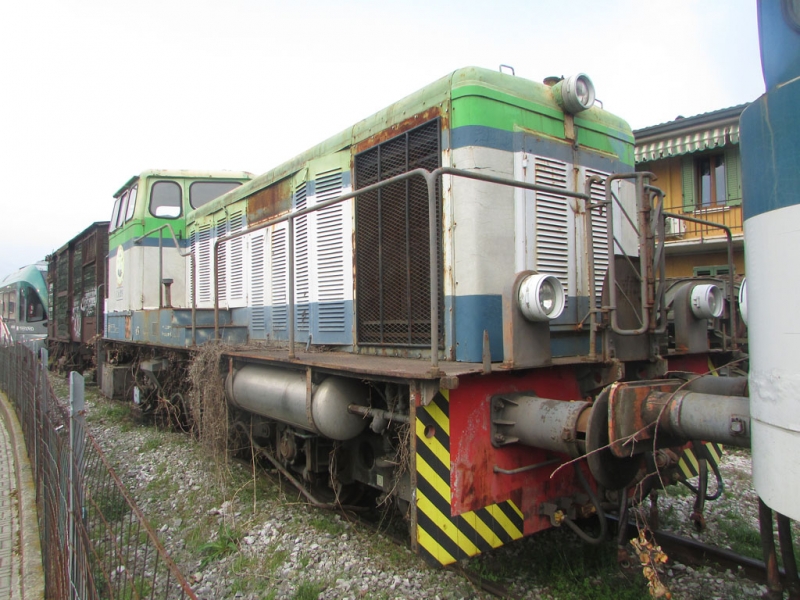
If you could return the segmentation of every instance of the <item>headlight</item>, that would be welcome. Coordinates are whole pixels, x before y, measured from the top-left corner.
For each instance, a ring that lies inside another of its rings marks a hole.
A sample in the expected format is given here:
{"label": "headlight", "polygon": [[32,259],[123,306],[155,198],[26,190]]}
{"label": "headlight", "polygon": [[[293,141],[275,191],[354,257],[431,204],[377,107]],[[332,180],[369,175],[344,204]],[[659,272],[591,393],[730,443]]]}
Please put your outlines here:
{"label": "headlight", "polygon": [[745,325],[747,325],[748,314],[747,297],[747,280],[748,279],[744,278],[741,283],[738,297],[740,314]]}
{"label": "headlight", "polygon": [[593,84],[589,77],[582,73],[568,77],[562,82],[561,89],[561,95],[565,111],[575,114],[592,107],[595,101],[595,89]]}
{"label": "headlight", "polygon": [[724,307],[724,301],[723,294],[719,287],[713,284],[702,284],[696,286],[692,289],[690,299],[692,312],[698,319],[711,318],[718,318],[722,315]]}
{"label": "headlight", "polygon": [[518,298],[520,309],[527,320],[536,322],[553,320],[559,317],[564,310],[565,298],[563,287],[559,280],[551,275],[536,274],[529,276],[522,281],[519,287]]}

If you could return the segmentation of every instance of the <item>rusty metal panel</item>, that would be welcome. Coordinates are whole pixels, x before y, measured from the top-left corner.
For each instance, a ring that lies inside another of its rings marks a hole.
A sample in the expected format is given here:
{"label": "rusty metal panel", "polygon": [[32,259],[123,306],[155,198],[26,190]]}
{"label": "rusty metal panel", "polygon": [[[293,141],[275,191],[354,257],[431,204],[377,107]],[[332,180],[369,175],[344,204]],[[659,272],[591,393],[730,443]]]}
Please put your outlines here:
{"label": "rusty metal panel", "polygon": [[[356,306],[358,342],[363,345],[396,346],[430,346],[432,334],[442,341],[442,284],[439,280],[439,330],[431,333],[429,221],[429,206],[427,184],[422,178],[392,184],[356,198],[356,266],[357,274]],[[399,135],[356,156],[354,160],[355,188],[359,189],[416,168],[425,168],[432,171],[441,165],[440,121],[434,120]],[[437,184],[435,221],[437,231],[441,232],[441,186]],[[436,260],[441,267],[441,239]]]}
{"label": "rusty metal panel", "polygon": [[247,198],[247,224],[251,225],[288,211],[292,209],[292,193],[291,178],[285,178],[267,187],[260,190]]}
{"label": "rusty metal panel", "polygon": [[[447,129],[449,126],[446,113],[443,112],[439,106],[430,108],[381,131],[361,141],[353,146],[353,154],[355,155],[420,126],[434,119],[438,118],[442,129]],[[385,112],[390,112],[393,107],[389,107]],[[387,122],[393,120],[387,116]]]}
{"label": "rusty metal panel", "polygon": [[106,257],[108,250],[108,222],[96,222],[71,240],[59,250],[48,257],[49,267],[48,277],[51,288],[51,323],[50,334],[52,339],[62,342],[88,343],[98,333],[102,333],[103,321],[100,317],[98,290],[103,290],[105,286]]}

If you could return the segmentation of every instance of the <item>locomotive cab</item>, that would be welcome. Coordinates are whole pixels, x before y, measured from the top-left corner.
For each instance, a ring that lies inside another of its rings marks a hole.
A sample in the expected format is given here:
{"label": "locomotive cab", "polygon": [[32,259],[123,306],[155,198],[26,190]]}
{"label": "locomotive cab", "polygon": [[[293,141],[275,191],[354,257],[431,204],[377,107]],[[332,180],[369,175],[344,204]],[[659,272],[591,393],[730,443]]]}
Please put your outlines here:
{"label": "locomotive cab", "polygon": [[145,323],[132,323],[133,312],[173,307],[186,309],[186,255],[188,247],[186,236],[186,215],[192,208],[200,206],[237,187],[252,176],[248,173],[230,171],[214,172],[150,170],[133,177],[114,194],[114,207],[109,225],[107,311],[109,337],[117,339],[132,339],[132,326],[144,331]]}

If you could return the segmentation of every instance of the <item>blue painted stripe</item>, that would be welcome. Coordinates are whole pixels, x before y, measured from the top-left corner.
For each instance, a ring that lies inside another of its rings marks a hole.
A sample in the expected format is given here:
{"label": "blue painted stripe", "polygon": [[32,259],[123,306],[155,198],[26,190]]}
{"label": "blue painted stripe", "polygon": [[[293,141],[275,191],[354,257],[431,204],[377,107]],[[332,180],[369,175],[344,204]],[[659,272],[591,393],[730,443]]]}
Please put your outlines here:
{"label": "blue painted stripe", "polygon": [[488,331],[491,354],[493,363],[503,361],[502,302],[502,295],[470,295],[469,296],[445,297],[445,314],[453,315],[454,322],[456,350],[456,362],[482,362],[483,340],[483,334],[484,330]]}
{"label": "blue painted stripe", "polygon": [[[468,125],[451,130],[451,141],[453,149],[474,146],[483,147],[510,152],[517,152],[522,151],[533,154],[545,156],[569,163],[577,163],[590,168],[606,172],[624,172],[631,171],[632,167],[618,159],[580,148],[575,150],[571,143],[551,139],[520,131],[514,132],[501,130],[486,126],[474,125]],[[620,152],[624,151],[624,147],[620,147]]]}
{"label": "blue painted stripe", "polygon": [[[503,337],[502,295],[468,295],[445,298],[445,314],[453,315],[455,336],[457,362],[482,362],[483,338],[484,329],[488,332],[492,363],[504,361]],[[587,297],[571,297],[567,300],[570,310],[550,324],[552,357],[582,356],[588,354],[589,342],[588,327],[581,331],[574,331],[579,316],[587,314],[589,303]]]}
{"label": "blue painted stripe", "polygon": [[761,97],[745,109],[740,119],[740,130],[744,219],[748,219],[763,213],[800,204],[800,122],[800,79],[778,88]]}

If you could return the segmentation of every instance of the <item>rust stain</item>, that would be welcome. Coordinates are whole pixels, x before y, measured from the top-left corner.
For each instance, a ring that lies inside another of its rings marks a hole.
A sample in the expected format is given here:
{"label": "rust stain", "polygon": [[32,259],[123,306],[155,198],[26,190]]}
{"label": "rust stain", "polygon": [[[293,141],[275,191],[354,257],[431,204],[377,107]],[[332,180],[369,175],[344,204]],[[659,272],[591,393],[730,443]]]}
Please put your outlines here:
{"label": "rust stain", "polygon": [[290,178],[285,178],[267,187],[260,190],[247,198],[247,219],[248,225],[252,225],[285,212],[289,211],[292,207],[292,191]]}
{"label": "rust stain", "polygon": [[442,111],[441,107],[435,106],[393,125],[390,126],[354,145],[352,148],[353,154],[358,154],[381,143],[393,138],[438,117],[441,117],[441,128],[446,130],[449,125],[449,119],[447,114]]}
{"label": "rust stain", "polygon": [[125,321],[125,339],[129,340],[132,338],[131,329],[131,315],[130,317],[129,315],[124,317]]}

